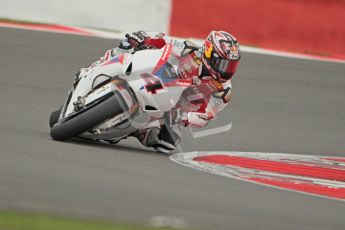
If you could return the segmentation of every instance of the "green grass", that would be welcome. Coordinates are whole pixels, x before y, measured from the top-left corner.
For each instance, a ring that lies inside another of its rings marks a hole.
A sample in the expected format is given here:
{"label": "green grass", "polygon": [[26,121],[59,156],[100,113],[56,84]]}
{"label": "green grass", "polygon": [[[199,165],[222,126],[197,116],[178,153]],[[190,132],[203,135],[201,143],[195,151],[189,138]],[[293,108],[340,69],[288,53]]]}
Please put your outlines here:
{"label": "green grass", "polygon": [[101,221],[81,220],[69,218],[58,217],[54,217],[46,215],[36,214],[28,214],[12,212],[6,212],[0,211],[0,230],[159,230],[173,230],[170,228],[158,228],[148,227],[136,225],[131,225],[115,224]]}

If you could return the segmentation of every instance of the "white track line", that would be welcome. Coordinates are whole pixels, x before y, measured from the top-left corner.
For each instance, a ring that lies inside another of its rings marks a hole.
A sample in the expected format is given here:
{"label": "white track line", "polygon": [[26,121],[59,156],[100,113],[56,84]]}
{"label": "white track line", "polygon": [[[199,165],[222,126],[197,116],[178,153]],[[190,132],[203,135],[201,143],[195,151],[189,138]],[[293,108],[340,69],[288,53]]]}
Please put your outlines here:
{"label": "white track line", "polygon": [[[123,39],[125,34],[124,32],[110,32],[97,29],[92,29],[80,27],[68,27],[83,31],[91,35],[80,34],[66,31],[57,31],[46,29],[39,29],[34,27],[30,28],[30,26],[26,24],[20,25],[19,24],[3,23],[0,22],[0,27],[4,27],[20,29],[33,30],[48,32],[54,32],[59,33],[72,34],[84,36],[89,36],[102,38],[109,39]],[[306,60],[321,61],[328,62],[341,63],[345,63],[345,60],[323,57],[318,57],[309,55],[280,51],[271,50],[267,49],[251,47],[243,45],[241,45],[241,51],[245,53],[257,54],[266,55],[289,58]],[[203,41],[204,40],[192,38],[187,38],[190,40],[194,42],[198,45],[202,45]],[[176,37],[176,39],[186,39],[186,38],[182,38]]]}

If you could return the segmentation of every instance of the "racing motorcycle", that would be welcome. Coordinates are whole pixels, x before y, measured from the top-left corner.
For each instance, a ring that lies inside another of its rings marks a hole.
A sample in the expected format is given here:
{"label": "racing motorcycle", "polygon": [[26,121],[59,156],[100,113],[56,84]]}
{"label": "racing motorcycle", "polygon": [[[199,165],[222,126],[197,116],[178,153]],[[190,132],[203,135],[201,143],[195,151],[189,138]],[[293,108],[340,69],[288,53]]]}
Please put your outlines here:
{"label": "racing motorcycle", "polygon": [[180,61],[178,57],[173,53],[172,44],[168,44],[161,49],[151,49],[138,51],[132,54],[120,54],[107,61],[96,66],[90,69],[83,75],[78,77],[75,81],[72,88],[69,92],[66,100],[60,108],[51,113],[49,122],[51,127],[50,134],[53,139],[59,141],[64,141],[75,137],[79,137],[97,141],[106,141],[110,143],[117,143],[122,139],[126,138],[138,130],[154,122],[158,122],[167,118],[166,114],[175,107],[184,90],[193,84],[192,79],[182,79],[177,72]]}

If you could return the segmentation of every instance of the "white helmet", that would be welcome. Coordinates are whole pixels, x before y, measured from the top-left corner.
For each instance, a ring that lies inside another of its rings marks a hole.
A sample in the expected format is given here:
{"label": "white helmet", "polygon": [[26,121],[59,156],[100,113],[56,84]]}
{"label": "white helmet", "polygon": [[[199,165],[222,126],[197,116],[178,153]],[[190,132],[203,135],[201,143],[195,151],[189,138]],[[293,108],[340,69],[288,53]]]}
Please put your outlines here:
{"label": "white helmet", "polygon": [[204,64],[211,75],[213,77],[219,81],[222,82],[228,81],[233,75],[236,71],[241,56],[240,51],[239,44],[234,36],[226,32],[222,31],[211,31],[204,43],[202,48],[203,54],[201,58]]}

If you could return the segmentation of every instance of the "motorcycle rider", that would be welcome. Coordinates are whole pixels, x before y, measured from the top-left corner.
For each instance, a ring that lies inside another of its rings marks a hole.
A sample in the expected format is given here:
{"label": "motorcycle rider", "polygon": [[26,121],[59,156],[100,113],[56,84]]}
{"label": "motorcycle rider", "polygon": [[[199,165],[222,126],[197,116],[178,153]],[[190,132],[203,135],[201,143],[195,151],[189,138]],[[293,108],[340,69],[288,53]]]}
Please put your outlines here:
{"label": "motorcycle rider", "polygon": [[[133,134],[145,146],[155,148],[157,151],[167,153],[175,149],[181,139],[181,132],[182,128],[187,126],[202,127],[208,124],[209,121],[216,118],[216,113],[224,109],[229,104],[232,94],[231,78],[235,73],[241,56],[239,45],[235,37],[228,33],[223,31],[211,31],[201,47],[199,47],[189,40],[183,41],[169,37],[162,33],[138,31],[131,34],[126,34],[125,38],[118,47],[108,50],[99,60],[95,62],[88,68],[83,68],[77,73],[76,77],[82,75],[81,72],[85,71],[104,62],[121,53],[133,53],[139,50],[150,49],[159,49],[163,47],[167,44],[172,44],[174,53],[181,57],[181,64],[178,71],[180,77],[186,79],[192,79],[195,84],[189,89],[185,90],[181,98],[177,104],[184,104],[191,108],[191,112],[181,112],[177,109],[175,109],[165,116],[165,123],[158,127],[148,127],[138,131]],[[188,55],[192,57],[185,60],[182,58]]]}

